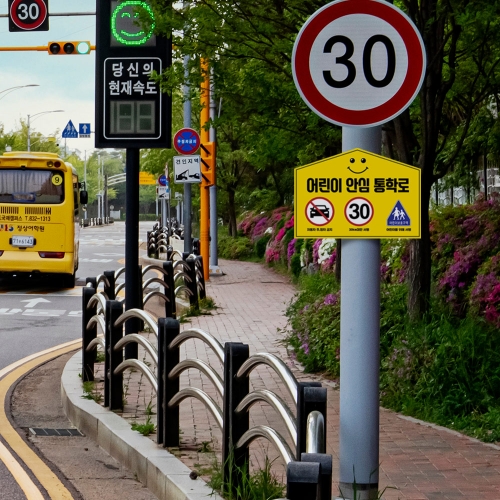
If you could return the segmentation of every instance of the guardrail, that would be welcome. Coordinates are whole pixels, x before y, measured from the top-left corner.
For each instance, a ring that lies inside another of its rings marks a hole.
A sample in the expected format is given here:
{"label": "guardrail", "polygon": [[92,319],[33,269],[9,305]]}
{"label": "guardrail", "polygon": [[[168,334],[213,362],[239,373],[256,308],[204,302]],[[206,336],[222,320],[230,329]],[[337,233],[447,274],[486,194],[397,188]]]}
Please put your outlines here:
{"label": "guardrail", "polygon": [[81,219],[80,220],[80,226],[83,227],[99,226],[113,224],[114,222],[114,218],[112,217],[101,217],[99,218],[95,217],[91,217],[93,218]]}
{"label": "guardrail", "polygon": [[[134,368],[142,372],[156,393],[157,403],[157,442],[164,447],[179,447],[179,406],[185,399],[195,398],[203,403],[213,416],[222,431],[223,475],[226,481],[230,478],[235,489],[242,479],[241,471],[248,470],[250,444],[257,438],[264,438],[275,446],[287,467],[287,498],[291,500],[331,500],[332,456],[325,454],[326,446],[327,391],[318,382],[297,382],[293,374],[282,360],[269,353],[257,353],[250,356],[249,345],[237,342],[227,342],[223,345],[209,333],[199,329],[180,330],[180,324],[175,318],[175,297],[181,288],[195,283],[200,290],[200,282],[196,280],[198,258],[190,257],[157,265],[147,266],[142,270],[143,275],[154,270],[163,276],[146,279],[143,284],[143,291],[156,282],[164,289],[147,293],[143,300],[144,304],[154,296],[163,299],[170,316],[157,320],[141,309],[132,309],[124,312],[122,300],[115,300],[123,284],[115,285],[124,270],[108,271],[94,278],[88,278],[82,295],[83,381],[94,380],[95,355],[97,347],[104,349],[104,405],[111,410],[118,410],[123,408],[123,371]],[[251,373],[264,364],[276,373],[291,396],[293,404],[289,405],[275,393],[266,389],[250,390]],[[292,447],[284,436],[269,426],[259,425],[250,427],[250,411],[257,402],[265,402],[275,410],[282,420]],[[201,359],[180,359],[180,348],[183,343],[196,339],[202,341],[213,351],[223,367],[222,375]],[[208,378],[223,401],[222,407],[206,392],[193,386],[180,390],[179,376],[185,371],[192,368],[197,369]],[[142,345],[152,361],[152,369],[139,359],[124,359],[124,348],[130,344]],[[139,325],[146,324],[153,333],[155,343],[149,342],[139,331],[124,335],[124,325],[130,319],[140,320]],[[175,280],[185,280],[185,284],[174,287]],[[103,334],[103,338],[96,336],[99,329]]]}

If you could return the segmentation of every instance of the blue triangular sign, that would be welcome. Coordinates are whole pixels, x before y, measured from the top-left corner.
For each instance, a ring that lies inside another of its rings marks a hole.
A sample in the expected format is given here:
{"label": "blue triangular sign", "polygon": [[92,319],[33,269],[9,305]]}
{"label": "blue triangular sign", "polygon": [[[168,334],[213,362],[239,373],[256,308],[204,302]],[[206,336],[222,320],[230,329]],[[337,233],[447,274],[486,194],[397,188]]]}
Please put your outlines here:
{"label": "blue triangular sign", "polygon": [[78,132],[75,127],[71,120],[70,120],[64,129],[62,134],[62,138],[78,138]]}
{"label": "blue triangular sign", "polygon": [[387,220],[387,226],[411,226],[410,218],[399,200],[396,204],[390,214]]}

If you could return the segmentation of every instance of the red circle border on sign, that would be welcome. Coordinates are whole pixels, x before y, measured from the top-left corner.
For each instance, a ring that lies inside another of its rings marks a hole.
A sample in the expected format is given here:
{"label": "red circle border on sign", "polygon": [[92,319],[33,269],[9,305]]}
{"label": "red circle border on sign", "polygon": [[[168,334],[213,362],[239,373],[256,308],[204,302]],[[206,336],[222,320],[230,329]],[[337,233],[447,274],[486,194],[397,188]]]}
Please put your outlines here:
{"label": "red circle border on sign", "polygon": [[[195,130],[191,128],[182,128],[174,135],[173,142],[174,149],[180,154],[185,155],[192,155],[195,151],[199,149],[200,145],[200,138],[199,133]],[[187,152],[177,149],[176,143],[178,136],[187,131],[189,131],[193,133],[193,134],[197,139],[196,147],[189,152]]]}
{"label": "red circle border on sign", "polygon": [[[366,225],[372,221],[374,214],[374,209],[373,205],[370,200],[366,198],[358,196],[359,197],[352,198],[347,202],[344,208],[344,215],[348,223],[352,225],[357,227],[361,227]],[[347,209],[350,203],[354,200],[359,200],[357,199],[365,201],[370,205],[372,212],[371,217],[365,222],[361,224],[356,224],[350,221],[347,216]]]}
{"label": "red circle border on sign", "polygon": [[43,14],[39,16],[38,21],[29,24],[25,23],[18,18],[17,13],[17,7],[25,0],[14,0],[11,6],[10,12],[10,16],[13,23],[20,28],[24,30],[32,30],[36,29],[41,26],[46,19],[48,14],[48,10],[46,5],[43,0],[34,0],[41,10],[39,11]]}
{"label": "red circle border on sign", "polygon": [[[308,222],[315,226],[320,227],[326,226],[328,224],[332,221],[335,215],[335,208],[332,202],[326,198],[320,197],[316,198],[314,198],[307,203],[305,209],[305,215]],[[314,202],[316,200],[323,200],[328,202],[332,207],[332,215],[330,219],[326,222],[322,224],[319,224],[312,221],[307,215],[307,209],[310,203]]]}
{"label": "red circle border on sign", "polygon": [[[422,39],[412,23],[406,15],[392,5],[380,0],[342,0],[328,4],[320,9],[310,17],[301,30],[296,40],[292,57],[293,76],[299,92],[306,103],[315,113],[327,120],[338,125],[355,126],[374,126],[389,121],[409,106],[419,90],[425,74],[425,55]],[[312,79],[309,68],[310,52],[316,37],[325,26],[337,19],[351,14],[366,14],[383,19],[395,29],[404,41],[408,55],[408,71],[401,87],[392,98],[377,107],[365,110],[350,110],[331,103],[318,91]]]}

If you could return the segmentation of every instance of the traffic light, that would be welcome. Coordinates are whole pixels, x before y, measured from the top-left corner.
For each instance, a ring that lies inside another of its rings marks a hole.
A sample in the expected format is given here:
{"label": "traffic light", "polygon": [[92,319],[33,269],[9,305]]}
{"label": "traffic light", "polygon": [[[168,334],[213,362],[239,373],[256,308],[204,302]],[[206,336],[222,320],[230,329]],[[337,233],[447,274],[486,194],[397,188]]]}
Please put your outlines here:
{"label": "traffic light", "polygon": [[91,46],[90,42],[86,41],[71,41],[69,42],[49,42],[48,47],[48,51],[49,55],[85,55],[89,54],[91,50]]}
{"label": "traffic light", "polygon": [[207,187],[211,186],[215,184],[215,159],[216,161],[215,152],[215,142],[208,142],[200,145],[201,147],[201,157],[202,165],[201,169],[202,177],[202,186]]}

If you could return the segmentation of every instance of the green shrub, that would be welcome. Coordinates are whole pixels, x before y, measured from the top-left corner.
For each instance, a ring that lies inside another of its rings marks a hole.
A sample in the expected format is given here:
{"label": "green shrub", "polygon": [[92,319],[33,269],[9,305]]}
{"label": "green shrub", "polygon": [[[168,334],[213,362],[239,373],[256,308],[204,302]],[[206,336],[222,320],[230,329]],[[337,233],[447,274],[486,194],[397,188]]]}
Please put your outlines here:
{"label": "green shrub", "polygon": [[253,246],[251,241],[245,237],[238,237],[234,238],[226,235],[221,235],[218,240],[218,247],[219,257],[234,260],[249,258],[253,255]]}
{"label": "green shrub", "polygon": [[300,255],[296,253],[296,254],[292,255],[290,262],[290,269],[293,275],[294,276],[298,278],[301,272],[301,264]]}
{"label": "green shrub", "polygon": [[254,247],[255,249],[255,253],[258,258],[264,258],[267,243],[269,242],[271,235],[267,234],[258,239],[255,243]]}

